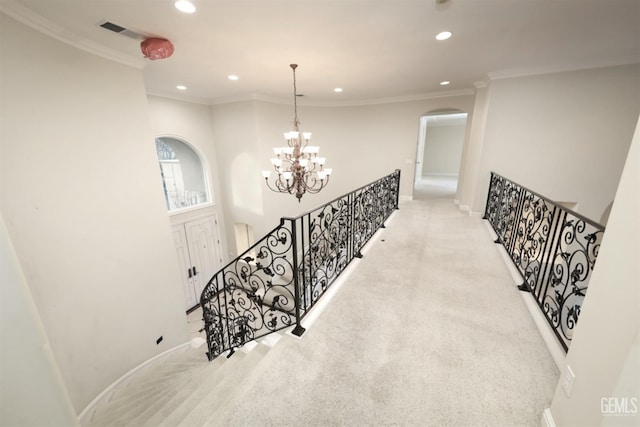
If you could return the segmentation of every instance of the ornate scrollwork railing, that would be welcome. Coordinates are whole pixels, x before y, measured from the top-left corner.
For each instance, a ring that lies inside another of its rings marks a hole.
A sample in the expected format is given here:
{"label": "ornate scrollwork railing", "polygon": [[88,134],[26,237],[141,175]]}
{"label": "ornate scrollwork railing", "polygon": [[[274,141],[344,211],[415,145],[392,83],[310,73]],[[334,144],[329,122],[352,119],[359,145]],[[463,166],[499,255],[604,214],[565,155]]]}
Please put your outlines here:
{"label": "ornate scrollwork railing", "polygon": [[304,248],[299,276],[300,307],[303,315],[312,307],[355,257],[361,257],[360,251],[378,229],[384,227],[384,222],[398,206],[398,194],[400,171],[397,171],[377,181],[338,198],[318,208],[294,218],[288,218],[299,232],[299,247]]}
{"label": "ornate scrollwork railing", "polygon": [[579,315],[604,232],[604,227],[520,185],[492,172],[484,217],[491,225],[497,236],[496,242],[503,245],[524,280],[518,289],[531,292],[564,349],[568,350]]}
{"label": "ornate scrollwork railing", "polygon": [[360,251],[378,229],[384,226],[384,222],[398,206],[400,170],[294,218],[282,218],[279,225],[245,252],[214,275],[202,292],[200,302],[202,308],[210,360],[228,350],[233,350],[252,340],[294,325],[293,333],[300,335],[305,331],[300,322],[352,260],[361,256]]}

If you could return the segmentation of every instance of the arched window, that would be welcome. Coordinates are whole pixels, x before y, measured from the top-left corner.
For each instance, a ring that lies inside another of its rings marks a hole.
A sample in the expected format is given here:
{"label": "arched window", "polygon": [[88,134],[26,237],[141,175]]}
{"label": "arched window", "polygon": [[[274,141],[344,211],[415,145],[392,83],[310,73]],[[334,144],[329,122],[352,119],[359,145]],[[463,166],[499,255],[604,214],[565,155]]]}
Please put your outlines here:
{"label": "arched window", "polygon": [[197,153],[186,143],[170,137],[160,137],[155,140],[166,204],[169,212],[208,203],[210,199],[206,178],[206,174],[201,160]]}

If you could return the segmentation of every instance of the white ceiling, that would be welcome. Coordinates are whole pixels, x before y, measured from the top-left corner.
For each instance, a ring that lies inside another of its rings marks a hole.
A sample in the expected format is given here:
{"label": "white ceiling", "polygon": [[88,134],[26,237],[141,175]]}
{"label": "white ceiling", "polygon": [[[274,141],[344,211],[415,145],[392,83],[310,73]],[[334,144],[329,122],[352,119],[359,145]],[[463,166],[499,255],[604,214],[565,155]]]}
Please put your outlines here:
{"label": "white ceiling", "polygon": [[[305,94],[300,103],[322,105],[344,105],[448,95],[473,91],[475,82],[500,77],[640,62],[640,0],[451,0],[442,5],[434,0],[194,0],[198,12],[189,16],[175,10],[172,0],[0,0],[0,9],[30,25],[46,29],[48,33],[122,62],[142,66],[148,93],[208,103],[215,103],[254,98],[291,102],[292,88],[291,62],[299,64],[297,75],[298,93]],[[171,58],[153,61],[143,60],[138,41],[103,29],[97,25],[107,20],[147,35],[167,38],[175,45],[175,52]],[[453,31],[453,37],[446,41],[435,41],[435,35],[442,30]],[[240,79],[234,82],[227,79],[228,74],[237,74]],[[189,89],[183,92],[176,90],[178,84],[185,84]],[[439,86],[444,79],[452,82],[447,86]],[[336,86],[345,90],[339,94],[333,92]]]}

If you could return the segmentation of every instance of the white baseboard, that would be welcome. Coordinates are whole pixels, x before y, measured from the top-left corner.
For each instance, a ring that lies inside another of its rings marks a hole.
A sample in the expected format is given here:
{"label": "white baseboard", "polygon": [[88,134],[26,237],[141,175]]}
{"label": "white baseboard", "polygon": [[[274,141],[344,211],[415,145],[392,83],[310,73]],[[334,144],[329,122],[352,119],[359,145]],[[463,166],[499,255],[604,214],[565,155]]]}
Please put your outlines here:
{"label": "white baseboard", "polygon": [[553,417],[551,413],[550,408],[546,408],[543,413],[541,420],[541,427],[556,427]]}
{"label": "white baseboard", "polygon": [[98,405],[104,399],[110,396],[113,391],[121,384],[132,377],[136,373],[154,361],[169,355],[171,353],[183,349],[188,346],[192,346],[190,341],[167,350],[149,359],[129,371],[119,378],[109,386],[88,404],[78,416],[79,425],[88,425],[91,421],[94,412]]}
{"label": "white baseboard", "polygon": [[401,202],[412,201],[413,199],[413,197],[412,196],[400,195],[399,197],[399,201]]}
{"label": "white baseboard", "polygon": [[[353,259],[345,269],[311,309],[301,322],[302,326],[306,330],[310,329],[323,312],[328,306],[330,302],[347,280],[349,276],[356,267],[359,262],[359,259]],[[292,334],[293,328],[289,328],[286,333],[290,337],[298,339],[302,339],[306,334],[299,336]]]}
{"label": "white baseboard", "polygon": [[420,177],[423,178],[427,178],[431,176],[436,177],[457,177],[460,175],[457,173],[422,173],[424,174]]}
{"label": "white baseboard", "polygon": [[[357,267],[361,260],[355,257],[347,266],[340,275],[331,285],[318,301],[311,309],[301,322],[302,326],[307,330],[312,326],[321,314],[330,304],[330,302],[342,286],[346,283],[348,278]],[[369,249],[376,243],[385,232],[385,228],[380,228],[372,236],[368,242],[361,248],[360,253],[365,256]],[[287,330],[286,334],[291,337],[298,339],[302,339],[305,335],[299,336],[292,334],[293,327]],[[385,220],[385,225],[388,226],[396,216],[396,210]]]}
{"label": "white baseboard", "polygon": [[[458,203],[458,209],[463,212],[468,214],[469,216],[474,217],[481,217],[483,214],[480,212],[475,212],[471,210],[471,208],[467,205],[463,205]],[[456,202],[455,200],[454,203]]]}
{"label": "white baseboard", "polygon": [[558,339],[554,333],[532,294],[528,292],[521,292],[524,302],[532,317],[558,369],[560,373],[565,370],[566,362],[566,354]]}
{"label": "white baseboard", "polygon": [[[558,340],[532,294],[528,292],[520,292],[526,306],[558,369],[561,373],[565,368],[566,360],[566,353]],[[496,244],[506,266],[512,278],[515,285],[519,286],[523,281],[522,277],[502,245]],[[489,223],[485,221],[485,225],[493,241],[497,236]]]}

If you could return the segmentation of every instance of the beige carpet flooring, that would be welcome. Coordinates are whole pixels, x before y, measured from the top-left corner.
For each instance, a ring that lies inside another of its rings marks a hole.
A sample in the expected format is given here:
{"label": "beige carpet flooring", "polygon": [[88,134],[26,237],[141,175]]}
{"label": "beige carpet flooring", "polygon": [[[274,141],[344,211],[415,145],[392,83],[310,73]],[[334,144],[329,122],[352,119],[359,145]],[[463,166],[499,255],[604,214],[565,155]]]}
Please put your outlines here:
{"label": "beige carpet flooring", "polygon": [[[429,178],[418,185],[412,201],[403,202],[383,231],[375,235],[362,260],[355,261],[346,280],[342,281],[330,303],[319,314],[301,340],[285,334],[275,345],[263,341],[250,351],[246,346],[227,359],[222,356],[211,362],[206,361],[205,346],[177,352],[152,364],[114,390],[83,425],[94,427],[117,426],[175,427],[218,426],[487,426],[495,427],[538,426],[544,409],[549,406],[560,375],[482,219],[462,214],[454,204],[455,178]],[[199,322],[190,315],[194,335],[198,334]]]}
{"label": "beige carpet flooring", "polygon": [[339,426],[539,426],[543,410],[550,404],[559,374],[482,220],[462,214],[453,203],[454,180],[425,181],[418,187],[413,201],[405,202],[315,323],[300,340],[284,339],[259,360],[257,371],[217,408],[209,407],[213,416],[201,415],[208,426]]}

